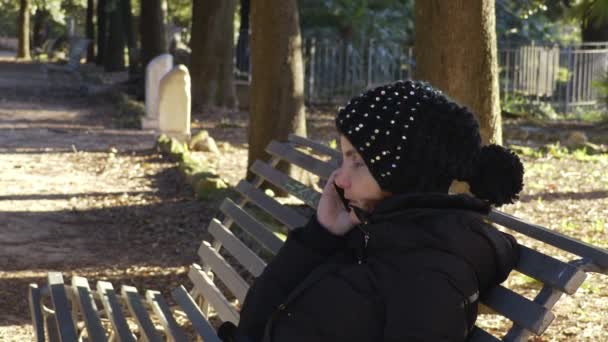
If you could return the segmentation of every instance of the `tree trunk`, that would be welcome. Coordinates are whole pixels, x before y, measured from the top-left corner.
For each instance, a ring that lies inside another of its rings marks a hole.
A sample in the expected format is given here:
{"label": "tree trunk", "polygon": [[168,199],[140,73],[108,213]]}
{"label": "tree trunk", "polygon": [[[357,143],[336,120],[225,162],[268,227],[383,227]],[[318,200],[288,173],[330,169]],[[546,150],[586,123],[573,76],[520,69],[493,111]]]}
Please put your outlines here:
{"label": "tree trunk", "polygon": [[147,0],[143,1],[140,1],[141,6],[140,23],[141,55],[141,65],[144,70],[150,60],[159,55],[168,52],[168,49],[166,36],[165,19],[163,5],[163,1],[159,0]]}
{"label": "tree trunk", "polygon": [[129,73],[132,77],[138,73],[138,65],[137,50],[135,34],[133,27],[133,23],[132,8],[131,0],[121,0],[121,8],[123,24],[125,29],[124,31],[126,43],[128,50],[129,69]]}
{"label": "tree trunk", "polygon": [[[94,12],[95,12],[95,0],[87,0],[86,19],[86,38],[93,42],[95,41]],[[87,54],[87,63],[91,63],[95,61],[95,44],[91,43],[88,47]]]}
{"label": "tree trunk", "polygon": [[192,49],[191,64],[193,106],[199,108],[211,105],[232,108],[237,107],[236,94],[233,79],[234,59],[234,45],[233,41],[234,31],[233,23],[236,6],[236,0],[194,0],[193,5],[191,45]]}
{"label": "tree trunk", "polygon": [[434,0],[417,0],[415,6],[415,55],[416,63],[415,78],[421,80],[426,80],[460,103],[470,108],[476,115],[480,123],[481,134],[483,143],[502,143],[502,134],[499,98],[495,14],[495,0],[452,0],[448,1]]}
{"label": "tree trunk", "polygon": [[104,61],[105,54],[106,38],[106,4],[107,0],[98,0],[96,11],[97,15],[97,48],[96,65],[103,65]]}
{"label": "tree trunk", "polygon": [[[248,136],[249,145],[248,154],[248,167],[257,159],[268,160],[269,156],[264,150],[271,140],[286,141],[290,132],[306,137],[306,124],[304,102],[304,75],[302,55],[302,44],[299,21],[298,9],[296,0],[257,0],[252,2],[251,11],[252,37],[251,43],[252,83],[250,89],[250,118]],[[251,180],[253,176],[249,171],[247,177]]]}
{"label": "tree trunk", "polygon": [[30,52],[30,0],[20,0],[20,8],[18,26],[19,41],[17,58],[31,59]]}
{"label": "tree trunk", "polygon": [[104,60],[104,70],[107,72],[121,71],[125,69],[124,49],[125,47],[125,26],[123,22],[123,17],[121,9],[121,0],[108,0],[107,13],[106,11],[108,22],[108,35],[106,45]]}

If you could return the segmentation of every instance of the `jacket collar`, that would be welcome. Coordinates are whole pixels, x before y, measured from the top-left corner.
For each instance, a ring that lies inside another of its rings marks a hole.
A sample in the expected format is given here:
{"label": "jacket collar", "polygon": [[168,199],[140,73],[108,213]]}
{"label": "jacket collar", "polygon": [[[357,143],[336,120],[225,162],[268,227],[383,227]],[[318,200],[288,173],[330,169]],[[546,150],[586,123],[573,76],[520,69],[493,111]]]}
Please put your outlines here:
{"label": "jacket collar", "polygon": [[486,215],[490,212],[491,208],[489,203],[469,195],[463,194],[427,193],[405,193],[391,196],[384,199],[379,202],[371,213],[365,212],[359,208],[353,207],[354,212],[359,218],[361,222],[365,223],[381,221],[386,218],[404,214],[409,210],[416,209],[437,209],[460,210],[471,211]]}

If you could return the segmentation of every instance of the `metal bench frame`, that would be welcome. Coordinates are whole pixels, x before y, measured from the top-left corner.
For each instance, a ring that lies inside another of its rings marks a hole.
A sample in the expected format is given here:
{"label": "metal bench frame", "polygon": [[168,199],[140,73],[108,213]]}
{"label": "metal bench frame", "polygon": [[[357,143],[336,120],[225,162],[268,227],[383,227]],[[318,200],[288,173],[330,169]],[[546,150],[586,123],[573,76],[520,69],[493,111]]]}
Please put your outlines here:
{"label": "metal bench frame", "polygon": [[[246,245],[254,241],[270,254],[275,255],[283,243],[266,225],[247,209],[245,205],[253,205],[271,216],[290,230],[305,224],[308,218],[292,208],[282,205],[259,188],[263,182],[269,182],[304,202],[313,213],[321,194],[317,191],[286,175],[276,168],[281,160],[297,166],[325,180],[338,165],[341,157],[339,152],[324,145],[292,134],[286,143],[272,141],[266,150],[272,157],[269,162],[256,161],[250,169],[257,177],[251,182],[243,180],[235,187],[242,197],[238,203],[226,198],[220,207],[224,220],[213,219],[207,229],[214,238],[212,242],[203,241],[198,251],[202,263],[191,265],[188,275],[194,286],[188,293],[182,285],[171,293],[173,297],[204,341],[219,341],[207,319],[213,313],[222,321],[231,321],[238,325],[239,310],[215,284],[218,279],[239,303],[243,302],[249,286],[242,276],[222,255],[227,253],[240,264],[239,268],[257,278],[266,266],[265,260]],[[133,286],[122,285],[120,294],[116,294],[111,284],[101,281],[97,283],[97,291],[91,291],[85,278],[73,276],[71,286],[66,286],[60,273],[52,272],[48,276],[49,286],[41,290],[33,283],[29,289],[30,310],[38,341],[45,341],[45,330],[52,341],[76,341],[78,329],[74,323],[82,316],[86,329],[81,329],[80,335],[86,330],[92,341],[133,341],[135,336],[129,329],[120,305],[124,303],[137,324],[139,337],[146,341],[160,341],[164,335],[168,341],[185,341],[185,336],[173,317],[171,310],[159,292],[147,290],[144,300]],[[497,337],[479,328],[475,329],[469,340],[474,342],[497,341],[525,341],[529,336],[542,334],[556,317],[551,310],[563,294],[574,294],[584,281],[589,271],[608,275],[608,251],[574,239],[541,226],[535,225],[493,209],[488,218],[492,222],[578,256],[576,260],[567,263],[522,245],[520,259],[516,270],[543,283],[543,287],[532,301],[501,285],[495,287],[481,299],[482,309],[502,315],[514,323],[505,336]],[[98,320],[103,315],[110,320],[113,330],[108,339]],[[161,333],[152,325],[148,311],[152,311],[161,321],[163,328]],[[50,295],[53,310],[42,304],[42,296]],[[95,301],[103,303],[103,309],[98,311]],[[232,232],[235,225],[239,227],[239,233]]]}

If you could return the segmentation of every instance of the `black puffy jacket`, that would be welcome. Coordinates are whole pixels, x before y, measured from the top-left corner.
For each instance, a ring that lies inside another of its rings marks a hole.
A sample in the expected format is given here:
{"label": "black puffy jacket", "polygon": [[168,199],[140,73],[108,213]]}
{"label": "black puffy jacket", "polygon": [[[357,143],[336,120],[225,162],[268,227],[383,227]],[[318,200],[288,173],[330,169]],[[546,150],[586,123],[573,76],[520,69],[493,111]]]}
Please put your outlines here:
{"label": "black puffy jacket", "polygon": [[238,328],[226,322],[220,329],[220,336],[226,341],[279,342],[320,341],[464,341],[471,330],[476,319],[479,294],[505,280],[517,261],[517,245],[514,238],[497,230],[482,218],[491,209],[485,202],[466,195],[451,195],[435,193],[396,195],[381,201],[364,222],[342,237],[332,235],[313,217],[306,226],[293,230],[284,245],[250,289],[243,304]]}

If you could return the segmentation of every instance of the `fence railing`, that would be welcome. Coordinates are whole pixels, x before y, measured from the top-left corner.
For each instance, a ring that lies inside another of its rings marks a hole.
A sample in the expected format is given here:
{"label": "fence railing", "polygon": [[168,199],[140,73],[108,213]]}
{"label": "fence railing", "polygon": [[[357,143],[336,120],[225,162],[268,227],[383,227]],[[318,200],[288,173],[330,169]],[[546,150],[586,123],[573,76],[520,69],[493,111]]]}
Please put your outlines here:
{"label": "fence railing", "polygon": [[511,47],[499,49],[499,62],[501,99],[520,96],[530,101],[550,103],[557,110],[561,112],[570,112],[573,107],[595,105],[601,104],[603,100],[596,83],[605,80],[608,75],[608,44],[589,44],[568,47],[548,46],[540,46],[532,44],[527,46]]}
{"label": "fence railing", "polygon": [[[604,43],[590,43],[567,47],[532,44],[519,46],[510,46],[503,44],[498,51],[500,97],[504,101],[515,98],[528,102],[550,103],[558,112],[570,112],[574,107],[596,105],[605,103],[595,84],[608,76],[608,42]],[[394,80],[410,78],[413,74],[415,63],[413,48],[394,43],[378,42],[371,40],[359,45],[328,39],[308,38],[304,40],[303,51],[305,62],[305,94],[307,102],[316,104],[325,103],[342,103],[363,89]],[[240,75],[247,74],[249,70],[240,70]]]}

